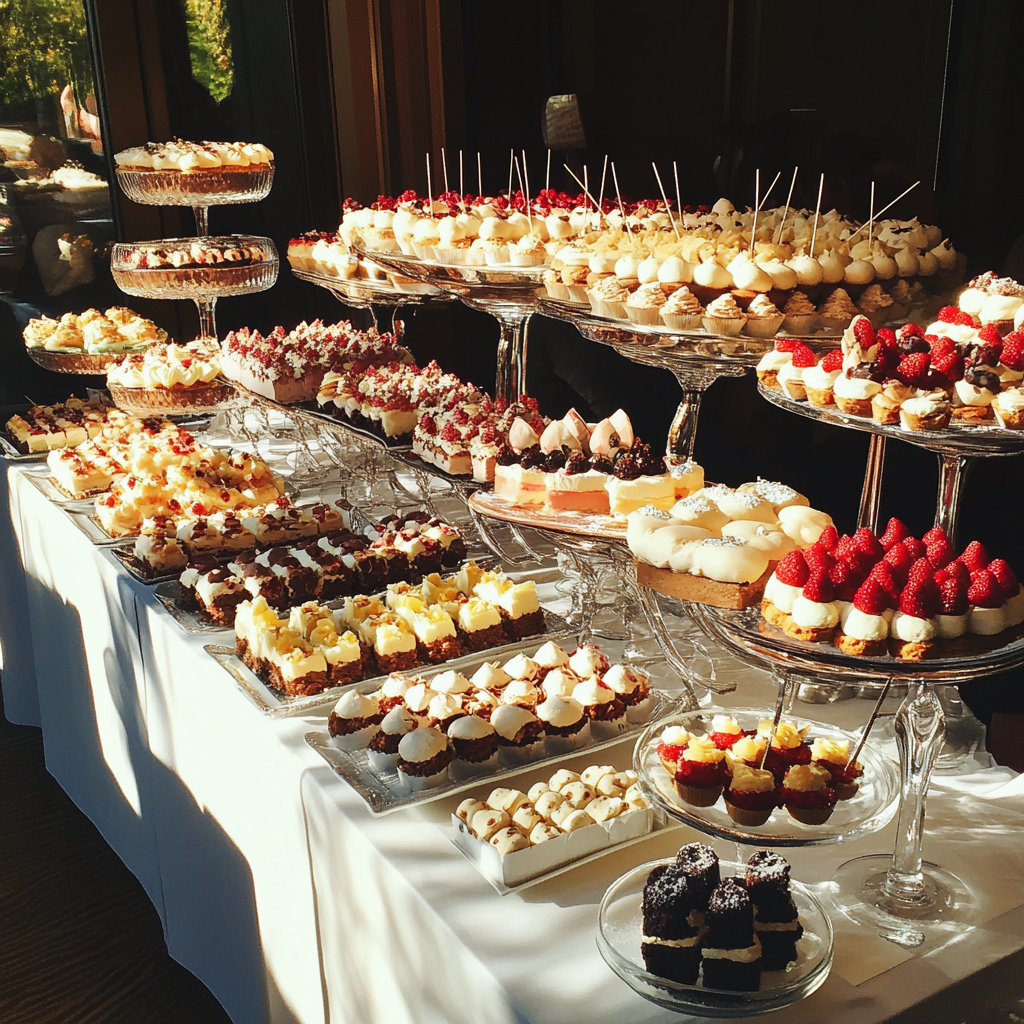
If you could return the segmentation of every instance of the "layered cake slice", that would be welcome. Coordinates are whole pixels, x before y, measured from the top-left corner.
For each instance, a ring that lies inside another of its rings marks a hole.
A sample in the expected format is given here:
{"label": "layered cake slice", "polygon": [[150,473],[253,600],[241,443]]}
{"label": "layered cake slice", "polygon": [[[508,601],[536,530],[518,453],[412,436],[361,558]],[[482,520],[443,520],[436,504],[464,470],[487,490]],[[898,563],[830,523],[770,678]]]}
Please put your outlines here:
{"label": "layered cake slice", "polygon": [[754,929],[754,908],[748,892],[736,879],[729,878],[721,882],[711,895],[705,920],[707,929],[701,954],[704,987],[732,991],[759,991],[762,966],[761,943]]}
{"label": "layered cake slice", "polygon": [[783,970],[798,957],[796,946],[804,931],[790,891],[790,866],[786,860],[774,852],[758,851],[748,859],[745,874],[745,885],[754,907],[754,930],[762,946],[762,966],[764,970]]}
{"label": "layered cake slice", "polygon": [[660,865],[652,870],[644,887],[642,904],[643,918],[641,949],[646,968],[651,973],[677,983],[691,985],[696,984],[701,960],[700,943],[703,930],[702,915],[698,909],[696,895],[688,877],[676,864]]}

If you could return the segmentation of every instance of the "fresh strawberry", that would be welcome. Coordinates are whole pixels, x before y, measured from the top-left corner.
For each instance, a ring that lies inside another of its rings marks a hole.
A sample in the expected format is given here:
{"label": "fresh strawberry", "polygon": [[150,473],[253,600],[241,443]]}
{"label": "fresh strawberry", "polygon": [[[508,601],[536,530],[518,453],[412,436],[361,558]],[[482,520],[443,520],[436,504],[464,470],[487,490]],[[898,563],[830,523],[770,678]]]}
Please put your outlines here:
{"label": "fresh strawberry", "polygon": [[991,561],[985,569],[993,575],[1003,592],[1004,600],[1014,596],[1019,592],[1020,585],[1012,569],[1004,559],[998,558]]}
{"label": "fresh strawberry", "polygon": [[775,351],[791,353],[798,347],[804,344],[798,340],[792,339],[778,338],[775,343]]}
{"label": "fresh strawberry", "polygon": [[880,539],[881,546],[886,550],[910,535],[909,529],[897,518],[893,517],[889,521],[883,534]]}
{"label": "fresh strawberry", "polygon": [[894,578],[901,582],[905,582],[908,576],[914,561],[905,543],[897,542],[885,554],[884,561],[890,565]]}
{"label": "fresh strawberry", "polygon": [[919,584],[908,584],[901,593],[899,601],[899,610],[905,614],[918,618],[926,619],[936,615],[939,607],[939,592],[931,580]]}
{"label": "fresh strawberry", "polygon": [[971,572],[967,565],[958,560],[954,560],[946,565],[942,570],[950,576],[963,583],[965,587],[969,585]]}
{"label": "fresh strawberry", "polygon": [[792,366],[800,368],[807,368],[816,365],[817,359],[812,350],[805,345],[801,344],[792,351]]}
{"label": "fresh strawberry", "polygon": [[879,348],[873,365],[885,375],[890,376],[894,374],[900,361],[901,355],[898,349]]}
{"label": "fresh strawberry", "polygon": [[875,332],[870,322],[866,317],[859,316],[854,319],[852,326],[854,336],[861,346],[865,350],[871,347],[875,344]]}
{"label": "fresh strawberry", "polygon": [[896,332],[897,339],[901,340],[912,337],[918,337],[922,338],[926,337],[924,330],[918,325],[912,322],[902,325]]}
{"label": "fresh strawberry", "polygon": [[949,305],[941,308],[938,313],[937,319],[942,322],[951,324],[955,323],[960,311],[956,306]]}
{"label": "fresh strawberry", "polygon": [[940,612],[949,615],[963,615],[969,611],[968,588],[967,583],[954,577],[950,576],[939,584],[940,602]]}
{"label": "fresh strawberry", "polygon": [[978,570],[986,568],[990,560],[985,549],[981,543],[977,541],[971,541],[958,558],[958,561],[962,562],[973,574]]}
{"label": "fresh strawberry", "polygon": [[811,574],[826,574],[830,571],[836,560],[828,550],[815,544],[804,552],[807,564]]}
{"label": "fresh strawberry", "polygon": [[814,545],[822,548],[831,554],[835,552],[838,544],[839,537],[838,532],[833,524],[829,524],[822,532]]}
{"label": "fresh strawberry", "polygon": [[875,341],[884,349],[894,349],[897,345],[897,337],[896,332],[892,329],[887,327],[883,327],[876,332]]}
{"label": "fresh strawberry", "polygon": [[956,316],[952,322],[957,325],[962,326],[974,327],[978,326],[978,323],[972,315],[963,311],[958,311]]}
{"label": "fresh strawberry", "polygon": [[856,550],[853,537],[846,535],[841,535],[836,546],[834,554],[838,560],[844,560],[849,558]]}
{"label": "fresh strawberry", "polygon": [[993,323],[980,328],[977,333],[978,340],[988,345],[992,345],[1001,349],[1003,344],[1003,339],[997,327]]}
{"label": "fresh strawberry", "polygon": [[868,578],[876,581],[886,593],[895,608],[901,588],[897,582],[891,567],[883,560],[873,567]]}
{"label": "fresh strawberry", "polygon": [[927,550],[925,544],[913,536],[905,538],[903,542],[914,561],[927,557]]}
{"label": "fresh strawberry", "polygon": [[881,615],[891,604],[890,598],[883,587],[876,578],[869,577],[858,589],[853,599],[854,606],[863,613],[871,615]]}
{"label": "fresh strawberry", "polygon": [[928,335],[926,337],[934,363],[935,357],[958,351],[957,346],[950,338],[943,336]]}
{"label": "fresh strawberry", "polygon": [[869,556],[875,561],[883,557],[884,552],[884,548],[875,535],[869,528],[860,528],[855,533],[853,537],[854,544],[857,550]]}
{"label": "fresh strawberry", "polygon": [[1024,371],[1024,331],[1013,331],[1004,338],[1001,361],[1006,367],[1016,371]]}
{"label": "fresh strawberry", "polygon": [[968,599],[970,603],[978,607],[987,608],[998,608],[1004,601],[1002,589],[994,575],[985,569],[980,569],[971,573],[971,581],[968,591]]}
{"label": "fresh strawberry", "polygon": [[825,372],[832,373],[842,369],[843,357],[843,352],[839,349],[833,349],[822,358],[820,365]]}
{"label": "fresh strawberry", "polygon": [[923,381],[930,364],[930,356],[926,353],[915,352],[903,357],[899,362],[896,373],[900,380],[911,386]]}
{"label": "fresh strawberry", "polygon": [[933,350],[932,357],[932,368],[940,373],[951,383],[963,378],[964,371],[964,359],[957,351],[936,355]]}
{"label": "fresh strawberry", "polygon": [[918,587],[924,583],[934,582],[934,569],[927,558],[921,558],[913,563],[907,578],[907,586]]}
{"label": "fresh strawberry", "polygon": [[809,577],[809,570],[802,551],[794,550],[787,554],[778,564],[775,571],[775,575],[779,582],[796,587],[803,587]]}
{"label": "fresh strawberry", "polygon": [[827,603],[835,600],[835,594],[833,586],[827,574],[819,573],[812,573],[803,589],[803,595],[807,600],[817,603]]}
{"label": "fresh strawberry", "polygon": [[859,587],[864,582],[866,571],[861,571],[856,567],[845,561],[837,561],[829,573],[829,578],[834,587],[835,599],[842,601],[848,601],[852,602]]}
{"label": "fresh strawberry", "polygon": [[926,544],[927,558],[932,567],[936,569],[944,567],[954,558],[955,550],[945,533],[939,527],[929,531],[925,535],[924,543]]}

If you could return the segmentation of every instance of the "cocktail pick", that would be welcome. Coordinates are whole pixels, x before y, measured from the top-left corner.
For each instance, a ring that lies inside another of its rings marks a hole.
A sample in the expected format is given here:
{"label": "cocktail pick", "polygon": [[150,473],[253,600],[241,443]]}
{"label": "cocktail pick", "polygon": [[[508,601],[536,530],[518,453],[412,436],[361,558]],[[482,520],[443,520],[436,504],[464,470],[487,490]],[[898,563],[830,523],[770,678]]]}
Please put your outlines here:
{"label": "cocktail pick", "polygon": [[483,196],[482,183],[482,171],[481,154],[477,150],[478,183],[478,195],[482,197]]}
{"label": "cocktail pick", "polygon": [[[893,200],[874,215],[874,219],[877,220],[894,205],[920,184],[920,179],[905,190]],[[863,226],[853,233],[847,241],[850,242],[865,228]]]}
{"label": "cocktail pick", "polygon": [[441,150],[443,173],[443,177],[445,192],[447,193],[449,189],[445,148],[441,146]]}
{"label": "cocktail pick", "polygon": [[[771,192],[781,176],[781,172],[777,172],[776,176],[763,197],[759,198],[755,195],[755,211],[752,229],[750,250],[753,254],[756,241],[756,226],[759,213]],[[757,174],[757,191],[759,192],[760,179],[759,168]]]}
{"label": "cocktail pick", "polygon": [[545,191],[550,191],[550,180],[551,158],[551,151],[548,147],[547,154],[547,161],[545,183]]}
{"label": "cocktail pick", "polygon": [[676,161],[673,161],[673,167],[677,205],[677,214],[681,221],[682,215],[681,193],[680,190],[678,169]]}
{"label": "cocktail pick", "polygon": [[608,164],[608,155],[606,154],[604,158],[601,181],[598,202],[598,212],[603,216],[603,198],[605,187],[606,175]]}
{"label": "cocktail pick", "polygon": [[432,201],[431,163],[429,151],[426,155],[426,169],[427,181],[428,205],[427,216],[433,216]]}
{"label": "cocktail pick", "polygon": [[522,165],[523,179],[525,183],[524,199],[531,233],[533,233],[532,220],[532,206],[527,164],[526,150],[522,149]]}
{"label": "cocktail pick", "polygon": [[464,191],[463,168],[463,152],[460,148],[459,153],[459,188],[460,206],[465,213]]}
{"label": "cocktail pick", "polygon": [[510,148],[510,162],[509,169],[508,188],[507,193],[510,205],[511,205],[512,195],[512,181],[514,158],[514,148]]}
{"label": "cocktail pick", "polygon": [[787,219],[799,166],[795,166],[794,169],[782,219],[780,222],[777,236],[774,240],[776,245],[782,241],[782,235],[784,231],[785,220]]}
{"label": "cocktail pick", "polygon": [[618,181],[614,162],[611,162],[611,166],[613,181],[615,187],[617,199],[624,225],[631,242],[631,247],[635,245],[634,237],[625,212]]}
{"label": "cocktail pick", "polygon": [[848,763],[852,765],[856,764],[866,742],[869,733],[871,729],[878,717],[883,703],[894,681],[894,677],[890,676],[884,685],[873,709],[868,721],[863,730],[857,746]]}
{"label": "cocktail pick", "polygon": [[817,198],[810,250],[809,255],[813,257],[814,253],[816,234],[819,218],[823,189],[824,175],[822,171],[819,181],[819,188]]}
{"label": "cocktail pick", "polygon": [[680,240],[680,234],[671,210],[663,184],[656,163],[652,162],[652,166],[666,209],[666,211],[670,218],[677,241]]}
{"label": "cocktail pick", "polygon": [[868,231],[868,238],[869,250],[872,241],[874,217],[875,192],[876,184],[873,179],[871,183]]}
{"label": "cocktail pick", "polygon": [[584,184],[575,174],[568,165],[563,163],[563,167],[586,194],[588,199],[592,202],[594,202],[593,197],[589,195]]}
{"label": "cocktail pick", "polygon": [[765,749],[759,768],[763,771],[770,748],[775,736],[782,717],[785,701],[789,688],[789,681],[787,680],[785,684],[779,687],[778,695],[770,732],[766,740]]}

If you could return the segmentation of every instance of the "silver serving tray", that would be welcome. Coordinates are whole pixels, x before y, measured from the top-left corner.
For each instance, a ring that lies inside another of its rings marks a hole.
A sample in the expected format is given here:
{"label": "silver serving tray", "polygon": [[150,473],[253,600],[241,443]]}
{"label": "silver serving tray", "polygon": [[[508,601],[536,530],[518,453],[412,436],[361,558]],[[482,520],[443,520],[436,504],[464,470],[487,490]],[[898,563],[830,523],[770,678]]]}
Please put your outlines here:
{"label": "silver serving tray", "polygon": [[[291,697],[277,693],[258,678],[238,657],[233,646],[222,646],[211,644],[204,648],[231,677],[250,701],[266,716],[276,718],[309,713],[332,706],[343,693],[354,688],[366,693],[378,690],[388,675],[379,675],[350,684],[332,687],[313,696]],[[474,669],[486,661],[505,660],[526,648],[537,648],[549,640],[557,642],[576,635],[564,620],[544,609],[545,627],[541,633],[480,652],[476,652],[438,664],[427,663],[408,670],[408,674],[432,676],[446,670]],[[224,628],[205,623],[206,632],[225,632]],[[336,607],[344,602],[344,598],[326,603],[326,607]],[[158,598],[166,605],[159,591],[168,584],[164,584],[156,590]]]}
{"label": "silver serving tray", "polygon": [[20,462],[36,462],[45,460],[49,453],[49,450],[30,453],[24,453],[19,450],[4,433],[0,433],[0,454],[5,459],[9,461]]}
{"label": "silver serving tray", "polygon": [[111,552],[115,558],[128,573],[132,577],[139,582],[149,585],[171,580],[175,580],[180,576],[183,569],[170,570],[157,573],[147,569],[145,565],[137,560],[134,555],[135,540],[119,543],[111,547]]}
{"label": "silver serving tray", "polygon": [[[523,764],[503,766],[463,780],[453,781],[433,789],[415,793],[405,792],[395,769],[377,775],[370,767],[365,749],[347,754],[332,744],[326,729],[306,733],[305,742],[320,754],[338,776],[345,780],[361,797],[376,817],[452,796],[485,784],[490,785],[501,779],[597,751],[635,737],[653,721],[682,710],[685,699],[651,688],[652,700],[647,722],[627,725],[625,730],[613,738],[596,740],[574,750],[543,755],[534,761]],[[535,648],[549,637],[536,637],[525,645],[525,649]],[[458,666],[454,662],[434,667],[430,675]],[[494,652],[484,652],[483,656],[476,656],[476,666],[492,658]]]}
{"label": "silver serving tray", "polygon": [[233,626],[222,626],[211,622],[204,617],[198,608],[194,609],[183,606],[185,588],[179,583],[180,571],[171,578],[158,583],[153,592],[156,597],[172,617],[185,632],[195,635],[205,635],[228,632],[233,632]]}

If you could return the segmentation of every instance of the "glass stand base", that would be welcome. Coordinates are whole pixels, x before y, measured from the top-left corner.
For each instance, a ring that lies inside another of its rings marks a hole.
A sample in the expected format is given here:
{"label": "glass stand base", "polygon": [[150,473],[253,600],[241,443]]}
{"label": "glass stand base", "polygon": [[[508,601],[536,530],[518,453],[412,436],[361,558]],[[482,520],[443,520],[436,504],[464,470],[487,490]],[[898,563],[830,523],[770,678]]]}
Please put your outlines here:
{"label": "glass stand base", "polygon": [[928,942],[961,932],[964,926],[973,924],[976,902],[961,879],[931,862],[922,862],[923,889],[912,890],[913,896],[902,895],[898,889],[891,892],[886,880],[894,862],[891,855],[878,854],[856,858],[841,865],[833,875],[832,900],[837,909],[857,924],[876,930],[884,938],[906,948],[916,948]]}

